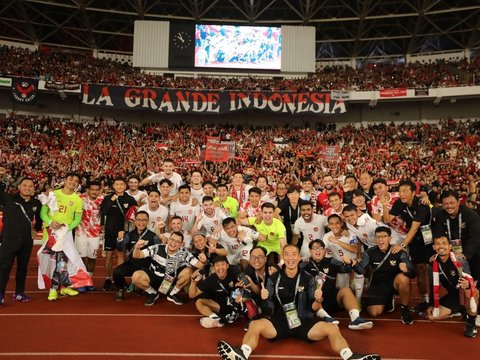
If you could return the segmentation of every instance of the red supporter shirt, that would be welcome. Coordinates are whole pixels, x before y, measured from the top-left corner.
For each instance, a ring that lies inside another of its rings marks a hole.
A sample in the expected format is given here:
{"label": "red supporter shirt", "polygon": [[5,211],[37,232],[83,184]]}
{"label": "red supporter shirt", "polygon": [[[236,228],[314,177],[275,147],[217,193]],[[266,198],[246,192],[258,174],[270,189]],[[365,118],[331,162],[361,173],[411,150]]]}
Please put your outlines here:
{"label": "red supporter shirt", "polygon": [[89,238],[94,238],[99,237],[102,231],[100,213],[100,205],[105,197],[100,196],[95,200],[90,200],[87,194],[81,194],[80,197],[83,201],[83,212],[82,219],[76,230],[77,234]]}

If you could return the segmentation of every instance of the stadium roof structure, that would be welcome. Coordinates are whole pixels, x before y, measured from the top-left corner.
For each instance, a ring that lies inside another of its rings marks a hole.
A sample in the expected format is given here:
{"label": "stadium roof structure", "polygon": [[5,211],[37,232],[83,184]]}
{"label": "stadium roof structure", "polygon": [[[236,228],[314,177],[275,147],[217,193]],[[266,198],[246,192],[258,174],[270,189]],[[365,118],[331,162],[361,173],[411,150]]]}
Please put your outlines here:
{"label": "stadium roof structure", "polygon": [[317,59],[386,57],[410,54],[457,51],[465,49],[480,48],[480,2],[476,0],[171,0],[167,1],[155,0],[2,0],[0,11],[0,39],[6,40],[66,47],[103,50],[129,54],[133,49],[134,20],[155,20],[219,24],[258,25],[307,25],[316,27],[316,49]]}

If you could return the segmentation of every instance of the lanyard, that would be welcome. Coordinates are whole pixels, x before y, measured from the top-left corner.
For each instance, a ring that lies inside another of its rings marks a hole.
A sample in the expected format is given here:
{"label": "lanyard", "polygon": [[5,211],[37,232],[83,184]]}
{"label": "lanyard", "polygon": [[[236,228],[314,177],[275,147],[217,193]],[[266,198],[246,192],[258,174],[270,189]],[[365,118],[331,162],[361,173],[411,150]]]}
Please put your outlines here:
{"label": "lanyard", "polygon": [[33,226],[32,220],[29,218],[27,214],[25,209],[24,209],[23,205],[22,205],[19,203],[15,202],[15,204],[19,206],[21,209],[25,217],[30,224],[30,226]]}
{"label": "lanyard", "polygon": [[145,229],[143,233],[140,235],[138,240],[137,239],[137,243],[140,239],[141,241],[147,232],[148,230],[148,229]]}
{"label": "lanyard", "polygon": [[319,268],[315,262],[316,261],[310,260],[310,262],[315,268],[317,272],[317,275],[322,274],[320,275],[325,277],[325,279],[334,279],[334,277],[328,275],[319,269]]}
{"label": "lanyard", "polygon": [[[258,283],[260,284],[262,280],[256,272],[255,271],[255,275]],[[263,280],[265,283],[267,278],[266,274],[266,271],[265,270],[263,276]]]}
{"label": "lanyard", "polygon": [[[281,272],[279,272],[276,283],[275,288],[275,293],[279,303],[283,306],[284,305],[281,301],[279,296],[278,289],[279,284],[281,276]],[[295,301],[298,290],[299,285],[300,281],[300,273],[297,273],[297,277],[295,287],[295,292],[293,298],[293,303]]]}
{"label": "lanyard", "polygon": [[228,297],[230,293],[229,292],[225,287],[219,278],[217,276],[217,281],[222,290],[226,292],[227,294]]}
{"label": "lanyard", "polygon": [[407,205],[406,210],[413,221],[414,218],[414,214],[413,216],[412,214],[408,206]]}
{"label": "lanyard", "polygon": [[[290,224],[294,225],[294,221],[292,224],[292,207],[289,203],[289,216]],[[297,217],[296,219],[300,218],[299,217],[299,209],[300,207],[298,203],[297,202],[297,207],[296,214],[297,212]]]}
{"label": "lanyard", "polygon": [[[460,212],[458,219],[459,224],[458,227],[458,240],[461,240],[462,216],[462,215]],[[447,224],[448,237],[451,242],[452,240],[452,238],[450,224],[450,219],[447,219],[446,226]]]}

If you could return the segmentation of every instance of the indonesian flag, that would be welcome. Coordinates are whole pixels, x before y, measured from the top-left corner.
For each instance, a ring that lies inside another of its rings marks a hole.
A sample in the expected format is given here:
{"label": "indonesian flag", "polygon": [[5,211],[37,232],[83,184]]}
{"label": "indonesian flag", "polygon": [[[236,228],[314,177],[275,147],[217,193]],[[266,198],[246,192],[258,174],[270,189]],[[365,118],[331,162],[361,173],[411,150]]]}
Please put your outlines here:
{"label": "indonesian flag", "polygon": [[[72,233],[73,232],[62,230],[67,227],[63,227],[58,230],[47,229],[48,237],[46,242],[41,247],[37,253],[37,257],[39,262],[38,275],[37,281],[39,289],[47,289],[51,288],[52,282],[52,277],[56,267],[55,251],[51,249],[61,247],[63,251],[68,259],[67,268],[72,288],[78,288],[88,286],[93,286],[93,282],[85,267],[85,266],[74,245]],[[64,233],[63,237],[60,236]],[[60,232],[57,234],[54,232]]]}
{"label": "indonesian flag", "polygon": [[166,150],[164,151],[168,150],[169,146],[167,144],[163,143],[157,143],[157,149],[162,150]]}

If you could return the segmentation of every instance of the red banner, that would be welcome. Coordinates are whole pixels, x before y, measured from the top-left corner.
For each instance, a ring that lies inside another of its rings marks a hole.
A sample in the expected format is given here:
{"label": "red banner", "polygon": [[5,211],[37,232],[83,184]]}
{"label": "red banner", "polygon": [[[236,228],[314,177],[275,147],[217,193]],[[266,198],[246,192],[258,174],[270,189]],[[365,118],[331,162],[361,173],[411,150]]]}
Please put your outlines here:
{"label": "red banner", "polygon": [[229,158],[229,145],[227,144],[220,144],[209,142],[206,144],[205,159],[206,161],[221,162],[228,162]]}
{"label": "red banner", "polygon": [[334,146],[322,145],[320,148],[320,158],[326,161],[339,161],[340,159],[340,146],[336,145]]}
{"label": "red banner", "polygon": [[396,88],[392,89],[383,89],[379,91],[380,95],[380,97],[397,97],[406,96],[407,94],[407,89],[405,88]]}

